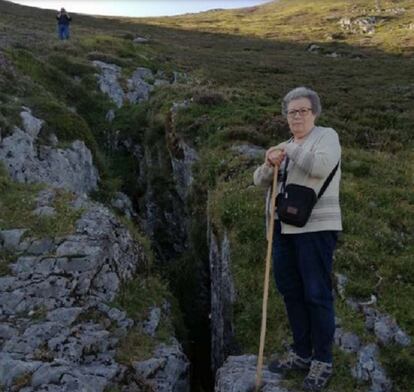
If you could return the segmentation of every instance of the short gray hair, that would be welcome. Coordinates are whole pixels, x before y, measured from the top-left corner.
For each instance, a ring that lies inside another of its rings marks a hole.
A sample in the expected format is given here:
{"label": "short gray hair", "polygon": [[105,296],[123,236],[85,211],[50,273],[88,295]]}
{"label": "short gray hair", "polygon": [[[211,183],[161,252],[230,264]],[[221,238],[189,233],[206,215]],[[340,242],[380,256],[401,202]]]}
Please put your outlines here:
{"label": "short gray hair", "polygon": [[316,92],[308,88],[304,87],[297,87],[286,94],[282,101],[282,113],[286,118],[287,114],[287,109],[290,102],[302,98],[307,98],[311,102],[312,112],[317,118],[321,113],[322,109],[319,96]]}

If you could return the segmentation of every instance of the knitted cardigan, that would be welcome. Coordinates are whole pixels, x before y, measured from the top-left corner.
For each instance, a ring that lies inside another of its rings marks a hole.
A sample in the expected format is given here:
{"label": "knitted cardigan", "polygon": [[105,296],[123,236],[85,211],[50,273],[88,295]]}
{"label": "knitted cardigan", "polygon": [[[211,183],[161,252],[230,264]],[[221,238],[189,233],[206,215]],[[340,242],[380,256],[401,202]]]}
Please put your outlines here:
{"label": "knitted cardigan", "polygon": [[[302,144],[288,142],[283,146],[289,158],[287,184],[293,183],[313,188],[317,195],[324,182],[341,158],[341,149],[337,133],[331,128],[320,127],[316,126],[309,133]],[[317,202],[305,227],[298,227],[282,223],[282,234],[292,234],[330,230],[337,231],[342,231],[341,212],[339,202],[339,187],[341,175],[341,170],[339,166],[335,174],[323,195]],[[263,164],[254,171],[254,185],[268,188],[266,203],[266,226],[268,227],[270,215],[270,199],[274,168]],[[281,164],[280,173],[284,170],[285,161]],[[281,192],[281,184],[279,180],[277,191]],[[280,148],[285,143],[280,143]]]}

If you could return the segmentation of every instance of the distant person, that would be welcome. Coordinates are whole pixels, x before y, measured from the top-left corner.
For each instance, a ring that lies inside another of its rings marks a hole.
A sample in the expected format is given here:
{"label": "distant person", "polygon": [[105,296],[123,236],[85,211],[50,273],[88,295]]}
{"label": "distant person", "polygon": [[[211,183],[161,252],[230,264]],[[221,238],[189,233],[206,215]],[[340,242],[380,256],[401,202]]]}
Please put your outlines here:
{"label": "distant person", "polygon": [[61,40],[65,40],[69,39],[70,33],[70,28],[69,26],[72,19],[70,15],[66,12],[65,8],[61,8],[61,9],[57,14],[56,18],[58,22],[58,33],[59,37]]}
{"label": "distant person", "polygon": [[[319,391],[326,387],[332,373],[332,346],[335,328],[335,317],[331,278],[333,256],[336,245],[338,233],[342,230],[339,196],[341,148],[336,130],[314,124],[321,112],[320,98],[316,92],[307,88],[299,87],[289,92],[282,101],[282,113],[286,117],[292,136],[289,140],[267,150],[264,163],[254,172],[254,184],[271,188],[274,169],[278,167],[280,176],[278,204],[273,241],[273,263],[276,285],[284,300],[293,337],[293,345],[283,358],[276,359],[269,364],[269,371],[280,373],[291,370],[303,370],[308,372],[303,386],[306,391]],[[304,211],[309,192],[314,194],[313,204],[307,209],[310,214],[308,219],[298,220],[300,213]],[[267,217],[271,216],[267,210]]]}

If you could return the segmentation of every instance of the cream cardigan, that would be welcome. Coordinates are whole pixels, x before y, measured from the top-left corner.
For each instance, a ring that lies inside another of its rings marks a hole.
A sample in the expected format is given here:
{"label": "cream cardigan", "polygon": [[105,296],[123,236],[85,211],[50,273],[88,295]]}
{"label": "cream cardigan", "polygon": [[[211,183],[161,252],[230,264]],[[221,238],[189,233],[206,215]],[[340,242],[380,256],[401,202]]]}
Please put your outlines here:
{"label": "cream cardigan", "polygon": [[[285,145],[286,153],[289,159],[287,184],[293,183],[313,188],[317,194],[328,176],[341,158],[341,149],[337,133],[332,128],[318,127],[312,129],[302,144],[290,142]],[[341,175],[341,169],[339,167],[323,195],[317,202],[307,223],[304,227],[297,227],[282,223],[282,234],[290,234],[330,230],[338,231],[342,230],[341,212],[339,202],[339,187]],[[254,171],[254,185],[268,188],[266,203],[266,221],[267,227],[270,216],[270,194],[273,177],[273,168],[263,164]],[[280,166],[284,167],[285,161]],[[279,191],[281,186],[279,181]]]}

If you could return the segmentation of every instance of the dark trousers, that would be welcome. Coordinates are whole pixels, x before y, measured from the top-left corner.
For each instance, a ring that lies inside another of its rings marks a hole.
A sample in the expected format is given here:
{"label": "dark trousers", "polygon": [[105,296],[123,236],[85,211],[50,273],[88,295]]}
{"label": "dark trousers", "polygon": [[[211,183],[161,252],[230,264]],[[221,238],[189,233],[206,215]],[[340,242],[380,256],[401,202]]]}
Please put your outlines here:
{"label": "dark trousers", "polygon": [[58,24],[58,33],[59,37],[61,40],[65,40],[69,39],[70,33],[70,29],[68,24]]}
{"label": "dark trousers", "polygon": [[325,231],[296,234],[281,234],[280,222],[276,220],[273,244],[273,269],[276,285],[284,300],[293,337],[293,350],[300,356],[305,358],[312,357],[317,360],[325,362],[332,362],[332,346],[335,328],[335,316],[333,302],[331,277],[333,253],[336,245],[337,231]]}

